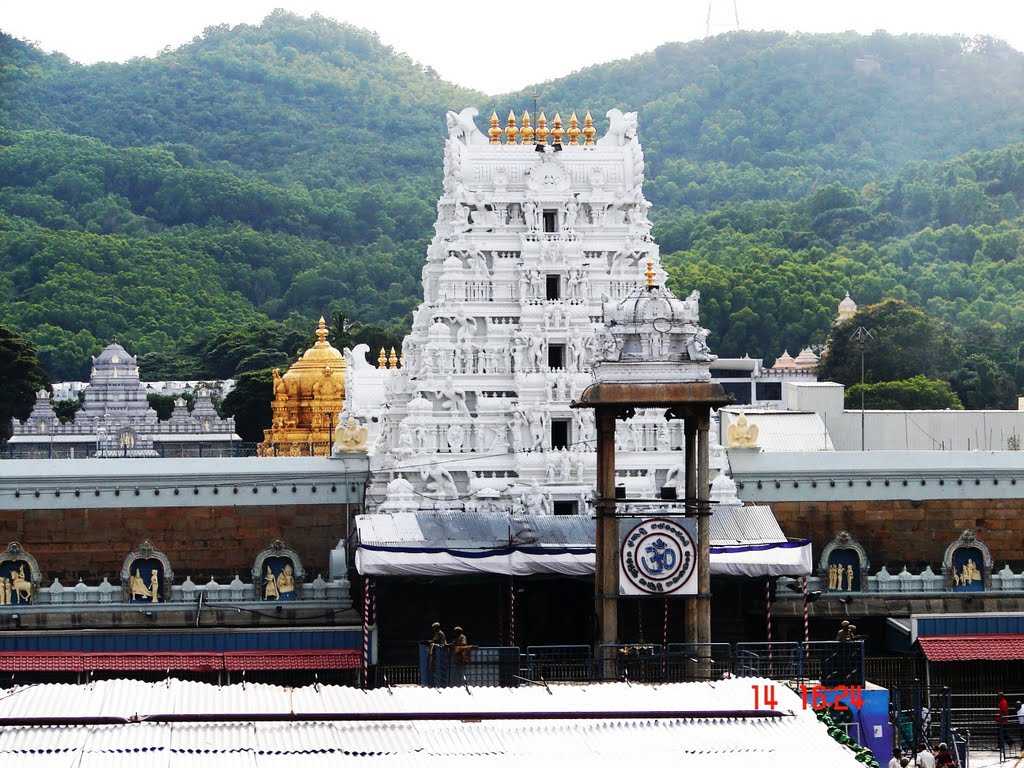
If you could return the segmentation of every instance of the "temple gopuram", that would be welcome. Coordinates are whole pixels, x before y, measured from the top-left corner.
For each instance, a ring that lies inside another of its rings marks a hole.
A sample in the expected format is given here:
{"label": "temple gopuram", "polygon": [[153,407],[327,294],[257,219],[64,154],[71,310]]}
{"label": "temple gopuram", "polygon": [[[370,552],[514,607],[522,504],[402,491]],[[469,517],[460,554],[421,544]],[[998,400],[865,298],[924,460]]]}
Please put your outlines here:
{"label": "temple gopuram", "polygon": [[264,433],[264,440],[257,449],[260,456],[330,456],[332,451],[334,429],[338,426],[345,395],[344,382],[346,363],[342,354],[326,340],[329,334],[324,318],[320,317],[316,333],[317,340],[282,377],[278,368],[273,371],[272,425]]}

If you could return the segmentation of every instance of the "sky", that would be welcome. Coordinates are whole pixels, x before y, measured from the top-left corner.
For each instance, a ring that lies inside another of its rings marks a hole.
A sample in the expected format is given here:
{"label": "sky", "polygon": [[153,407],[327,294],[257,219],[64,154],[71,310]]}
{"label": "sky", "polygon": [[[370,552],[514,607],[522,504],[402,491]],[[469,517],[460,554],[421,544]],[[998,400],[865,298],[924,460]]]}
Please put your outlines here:
{"label": "sky", "polygon": [[[1,0],[0,30],[81,62],[118,61],[155,54],[165,47],[176,47],[199,35],[205,27],[218,24],[257,23],[278,6],[302,15],[317,13],[373,30],[387,44],[438,71],[446,80],[496,95],[564,75],[588,65],[633,56],[666,42],[696,40],[706,35],[710,0],[577,0],[563,3],[490,0],[457,3],[450,0],[247,0]],[[740,29],[814,32],[857,31],[865,34],[881,29],[894,33],[987,34],[1001,38],[1024,51],[1024,2],[1016,0],[735,0]],[[711,0],[711,30],[714,34],[737,29],[732,0]]]}

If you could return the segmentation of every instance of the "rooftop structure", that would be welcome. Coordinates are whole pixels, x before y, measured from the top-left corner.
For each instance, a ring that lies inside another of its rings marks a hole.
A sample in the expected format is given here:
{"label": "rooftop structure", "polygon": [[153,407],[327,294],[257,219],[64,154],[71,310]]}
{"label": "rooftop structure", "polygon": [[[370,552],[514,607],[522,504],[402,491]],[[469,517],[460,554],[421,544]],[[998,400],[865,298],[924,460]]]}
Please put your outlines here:
{"label": "rooftop structure", "polygon": [[334,431],[344,404],[346,362],[341,352],[327,341],[329,332],[322,316],[315,333],[317,341],[282,376],[276,367],[273,372],[272,425],[265,432],[264,442],[258,447],[260,456],[326,456],[331,454]]}
{"label": "rooftop structure", "polygon": [[[0,703],[0,755],[15,760],[19,766],[92,765],[131,762],[188,762],[211,766],[331,766],[365,760],[381,766],[450,766],[453,761],[493,766],[550,765],[618,766],[633,761],[662,764],[682,760],[686,765],[712,768],[749,768],[752,754],[790,768],[856,768],[855,751],[839,744],[794,691],[758,677],[706,683],[686,683],[656,686],[622,683],[462,689],[392,688],[369,691],[330,685],[291,688],[253,683],[219,686],[175,680],[153,683],[125,680],[100,680],[81,686],[38,685],[19,688]],[[751,686],[776,689],[776,711],[752,707]],[[67,724],[58,729],[29,725],[30,719]],[[103,713],[105,726],[89,722],[98,713]],[[251,713],[252,720],[238,719],[238,713]]]}
{"label": "rooftop structure", "polygon": [[151,457],[162,455],[231,455],[234,443],[238,442],[233,417],[222,418],[217,414],[209,390],[197,387],[193,410],[189,412],[182,399],[177,402],[172,420],[160,421],[147,400],[148,388],[141,380],[137,360],[119,344],[113,342],[94,357],[89,386],[85,389],[83,402],[73,421],[61,424],[54,412],[48,391],[39,390],[35,407],[26,421],[14,423],[14,433],[6,449],[7,454],[23,458],[83,458],[88,456]]}

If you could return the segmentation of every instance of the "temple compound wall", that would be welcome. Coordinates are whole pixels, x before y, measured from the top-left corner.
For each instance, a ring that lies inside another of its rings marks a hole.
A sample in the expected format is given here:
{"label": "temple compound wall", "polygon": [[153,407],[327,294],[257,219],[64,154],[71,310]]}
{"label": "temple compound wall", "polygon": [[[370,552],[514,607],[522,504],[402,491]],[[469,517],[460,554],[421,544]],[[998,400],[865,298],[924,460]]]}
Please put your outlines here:
{"label": "temple compound wall", "polygon": [[366,473],[365,457],[280,459],[270,462],[253,458],[200,460],[192,459],[96,459],[4,462],[5,475],[0,480],[0,542],[15,542],[38,561],[37,581],[47,582],[55,578],[73,585],[80,576],[88,583],[106,577],[116,583],[125,555],[146,541],[169,558],[177,577],[229,579],[237,575],[247,582],[256,555],[277,540],[298,554],[310,578],[328,577],[330,552],[347,533],[349,520],[361,510]]}

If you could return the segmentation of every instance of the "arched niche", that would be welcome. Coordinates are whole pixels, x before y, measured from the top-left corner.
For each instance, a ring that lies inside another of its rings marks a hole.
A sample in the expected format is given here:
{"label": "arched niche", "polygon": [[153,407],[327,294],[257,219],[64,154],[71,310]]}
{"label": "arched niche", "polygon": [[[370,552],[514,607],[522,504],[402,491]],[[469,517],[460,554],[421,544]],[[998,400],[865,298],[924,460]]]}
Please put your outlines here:
{"label": "arched niche", "polygon": [[305,574],[298,553],[287,547],[284,542],[278,539],[256,556],[252,571],[253,585],[259,599],[273,601],[297,600]]}
{"label": "arched niche", "polygon": [[870,565],[865,549],[849,532],[841,531],[823,549],[819,561],[819,572],[828,591],[855,592],[863,591],[867,581],[868,570]]}
{"label": "arched niche", "polygon": [[977,592],[986,590],[991,584],[992,558],[989,548],[977,538],[973,530],[965,529],[959,537],[946,548],[943,559],[943,574],[946,587],[956,592]]}
{"label": "arched niche", "polygon": [[125,601],[139,603],[155,603],[164,602],[169,599],[174,576],[169,560],[163,552],[155,549],[150,541],[146,540],[137,549],[126,556],[121,569],[121,583]]}
{"label": "arched niche", "polygon": [[41,579],[41,573],[36,559],[30,554],[22,549],[17,541],[10,543],[0,555],[0,607],[26,605],[34,601]]}

